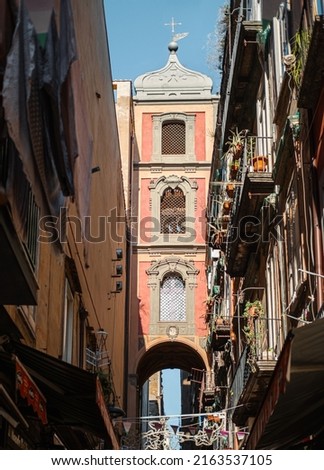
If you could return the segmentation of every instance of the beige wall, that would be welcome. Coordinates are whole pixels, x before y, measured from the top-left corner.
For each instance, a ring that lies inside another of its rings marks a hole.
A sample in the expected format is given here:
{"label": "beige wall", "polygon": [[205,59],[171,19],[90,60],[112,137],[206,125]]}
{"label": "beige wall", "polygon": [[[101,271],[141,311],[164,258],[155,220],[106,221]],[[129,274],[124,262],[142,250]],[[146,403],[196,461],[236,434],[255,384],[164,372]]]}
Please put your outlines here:
{"label": "beige wall", "polygon": [[[77,50],[77,61],[72,64],[72,81],[74,88],[75,110],[79,156],[76,161],[76,167],[83,164],[83,171],[99,166],[101,170],[90,175],[90,207],[85,213],[90,216],[91,235],[95,240],[85,243],[78,230],[78,225],[75,221],[80,215],[77,204],[86,191],[86,187],[75,177],[75,197],[66,198],[67,217],[74,222],[67,225],[67,240],[61,244],[40,243],[38,267],[36,274],[39,287],[37,307],[22,307],[22,311],[12,306],[7,309],[22,333],[26,342],[56,357],[61,357],[62,351],[64,301],[65,279],[66,275],[64,259],[66,254],[75,261],[82,292],[74,295],[73,348],[72,363],[79,366],[80,328],[79,308],[82,303],[87,312],[86,325],[96,331],[100,328],[104,329],[108,334],[106,345],[110,359],[116,393],[120,406],[124,407],[125,329],[125,305],[126,237],[124,193],[114,98],[103,8],[103,2],[99,0],[71,0],[74,22]],[[123,274],[121,278],[112,277],[115,273],[116,248],[122,248],[124,257],[118,264],[123,264]],[[121,220],[111,228],[108,218],[112,209]],[[114,293],[117,280],[123,282],[123,289],[121,293]],[[59,2],[55,1],[56,12],[59,16]],[[92,147],[92,161],[88,160],[91,156],[88,146]],[[80,351],[84,358],[83,366],[85,367],[85,351]],[[99,231],[99,220],[103,222]],[[116,231],[119,238],[113,235]]]}

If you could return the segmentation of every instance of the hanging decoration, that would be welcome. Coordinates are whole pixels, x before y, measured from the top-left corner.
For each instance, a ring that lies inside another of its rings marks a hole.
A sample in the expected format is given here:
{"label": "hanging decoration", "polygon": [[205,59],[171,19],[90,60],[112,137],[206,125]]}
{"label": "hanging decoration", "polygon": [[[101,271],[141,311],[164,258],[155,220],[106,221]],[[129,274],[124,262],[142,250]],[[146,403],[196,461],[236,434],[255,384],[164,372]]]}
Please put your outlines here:
{"label": "hanging decoration", "polygon": [[212,415],[207,415],[202,419],[200,423],[183,426],[169,425],[168,418],[162,418],[158,420],[151,421],[148,423],[149,431],[142,433],[143,448],[146,450],[170,450],[175,441],[179,447],[183,442],[193,442],[196,447],[210,446],[218,440],[224,440],[224,436],[222,433],[226,426],[225,413],[219,413]]}

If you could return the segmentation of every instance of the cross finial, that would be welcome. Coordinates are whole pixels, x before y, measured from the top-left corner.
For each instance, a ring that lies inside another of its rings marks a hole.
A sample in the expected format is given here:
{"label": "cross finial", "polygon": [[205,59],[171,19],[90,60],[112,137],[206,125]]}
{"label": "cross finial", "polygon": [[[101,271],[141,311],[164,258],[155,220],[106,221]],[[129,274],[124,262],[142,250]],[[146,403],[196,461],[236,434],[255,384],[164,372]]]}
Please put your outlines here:
{"label": "cross finial", "polygon": [[183,25],[182,24],[181,22],[176,23],[173,16],[170,23],[166,23],[163,25],[167,26],[171,26],[172,37],[174,35],[175,31],[175,26],[179,25]]}

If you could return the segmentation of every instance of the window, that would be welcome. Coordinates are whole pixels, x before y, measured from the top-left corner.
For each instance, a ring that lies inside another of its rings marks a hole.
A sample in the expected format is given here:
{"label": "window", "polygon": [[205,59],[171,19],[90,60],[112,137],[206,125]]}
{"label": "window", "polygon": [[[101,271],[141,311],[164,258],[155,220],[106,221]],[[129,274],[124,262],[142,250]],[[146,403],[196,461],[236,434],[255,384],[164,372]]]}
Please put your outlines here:
{"label": "window", "polygon": [[165,121],[162,125],[162,155],[184,155],[186,152],[186,132],[185,123],[182,121]]}
{"label": "window", "polygon": [[275,91],[276,92],[275,101],[278,99],[281,85],[284,74],[285,68],[284,61],[284,57],[291,53],[290,49],[288,29],[288,12],[287,7],[284,3],[280,4],[277,16],[273,18],[273,32],[274,50],[273,61],[274,65]]}
{"label": "window", "polygon": [[151,291],[150,299],[151,311],[150,334],[155,335],[161,335],[166,333],[170,327],[178,327],[180,335],[193,335],[195,332],[195,291],[197,284],[197,278],[199,271],[193,263],[180,258],[170,257],[154,262],[146,272],[148,276],[148,285]]}
{"label": "window", "polygon": [[164,192],[161,198],[160,217],[160,227],[161,233],[185,233],[185,218],[186,204],[185,197],[183,191],[179,188],[173,189],[169,187]]}
{"label": "window", "polygon": [[173,322],[186,321],[186,313],[185,290],[185,284],[182,278],[179,274],[173,273],[171,274],[167,274],[163,279],[160,290],[160,321],[169,321]]}
{"label": "window", "polygon": [[73,316],[74,310],[73,306],[74,302],[73,295],[68,281],[66,278],[65,287],[65,298],[64,307],[63,330],[63,339],[62,356],[62,360],[67,362],[72,363],[72,357],[73,335]]}
{"label": "window", "polygon": [[154,241],[156,244],[163,243],[174,243],[180,241],[183,243],[191,243],[196,236],[195,226],[197,205],[196,194],[198,187],[197,181],[182,177],[171,175],[169,176],[163,176],[156,180],[152,180],[149,186],[150,192],[150,196],[151,216],[160,223],[158,229],[154,234]]}
{"label": "window", "polygon": [[170,155],[178,162],[196,161],[195,150],[195,116],[182,113],[166,113],[168,114],[157,115],[153,116],[153,145],[152,162],[165,162],[170,159]]}
{"label": "window", "polygon": [[324,13],[324,1],[322,0],[317,0],[316,3],[317,11],[317,15],[321,15],[321,17]]}

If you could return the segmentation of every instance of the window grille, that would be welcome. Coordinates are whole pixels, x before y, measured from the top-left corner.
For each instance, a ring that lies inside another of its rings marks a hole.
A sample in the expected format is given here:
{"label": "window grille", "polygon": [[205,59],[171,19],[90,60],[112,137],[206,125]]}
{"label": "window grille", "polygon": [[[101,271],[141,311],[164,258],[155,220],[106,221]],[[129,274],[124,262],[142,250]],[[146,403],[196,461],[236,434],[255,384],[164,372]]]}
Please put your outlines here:
{"label": "window grille", "polygon": [[186,321],[185,294],[185,284],[181,276],[177,274],[169,274],[164,277],[161,285],[160,292],[160,321],[173,321],[175,322]]}
{"label": "window grille", "polygon": [[162,124],[162,155],[184,155],[186,152],[186,132],[185,123],[180,121],[168,121]]}
{"label": "window grille", "polygon": [[161,221],[161,233],[185,233],[185,197],[182,190],[178,188],[173,189],[168,187],[164,192],[161,198],[160,223]]}

